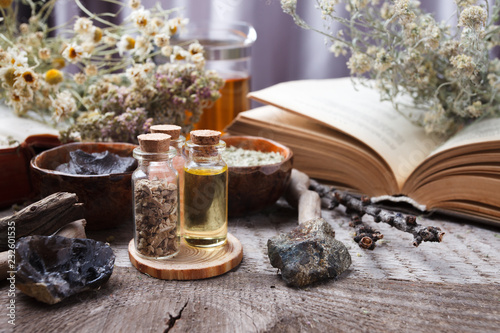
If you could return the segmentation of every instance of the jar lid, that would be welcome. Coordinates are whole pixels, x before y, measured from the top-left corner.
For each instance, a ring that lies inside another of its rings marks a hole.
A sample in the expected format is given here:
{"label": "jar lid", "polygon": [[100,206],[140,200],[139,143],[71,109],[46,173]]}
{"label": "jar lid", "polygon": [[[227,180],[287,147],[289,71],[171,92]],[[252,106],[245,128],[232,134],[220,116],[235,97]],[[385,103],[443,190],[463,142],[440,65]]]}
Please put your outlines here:
{"label": "jar lid", "polygon": [[140,147],[142,151],[150,153],[164,153],[169,151],[170,147],[170,142],[171,136],[166,134],[160,133],[152,133],[148,134],[142,134],[137,137],[139,142]]}
{"label": "jar lid", "polygon": [[214,145],[218,144],[220,140],[221,132],[212,130],[195,130],[190,132],[191,140],[194,144],[201,145]]}
{"label": "jar lid", "polygon": [[168,124],[163,124],[161,125],[154,125],[150,127],[151,134],[152,133],[160,133],[167,134],[171,136],[171,140],[178,140],[182,129],[180,126]]}

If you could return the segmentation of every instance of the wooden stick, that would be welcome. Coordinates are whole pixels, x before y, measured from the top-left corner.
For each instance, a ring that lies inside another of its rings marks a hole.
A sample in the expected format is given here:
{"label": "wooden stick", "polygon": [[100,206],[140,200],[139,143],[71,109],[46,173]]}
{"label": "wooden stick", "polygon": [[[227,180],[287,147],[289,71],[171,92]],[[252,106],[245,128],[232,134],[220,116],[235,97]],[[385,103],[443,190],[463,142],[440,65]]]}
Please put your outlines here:
{"label": "wooden stick", "polygon": [[[84,218],[83,204],[79,203],[76,194],[64,192],[58,192],[30,205],[11,216],[0,219],[0,250],[8,250],[8,231],[15,231],[15,239],[29,235],[51,235],[65,225],[73,221]],[[9,229],[9,227],[14,227],[14,229]]]}
{"label": "wooden stick", "polygon": [[309,177],[305,174],[293,168],[289,185],[285,194],[285,197],[289,204],[298,208],[298,221],[300,225],[307,221],[312,219],[321,217],[321,201],[317,192],[308,190],[309,186]]}

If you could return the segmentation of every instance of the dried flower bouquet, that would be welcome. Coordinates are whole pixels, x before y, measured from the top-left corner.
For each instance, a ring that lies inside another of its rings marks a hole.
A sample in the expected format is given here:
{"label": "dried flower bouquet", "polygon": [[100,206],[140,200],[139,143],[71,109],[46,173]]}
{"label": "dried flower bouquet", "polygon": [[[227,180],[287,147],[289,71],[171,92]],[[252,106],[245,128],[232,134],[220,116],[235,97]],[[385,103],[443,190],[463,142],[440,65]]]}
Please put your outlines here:
{"label": "dried flower bouquet", "polygon": [[[381,99],[392,101],[398,110],[414,122],[425,127],[427,132],[448,136],[476,119],[500,115],[500,60],[490,58],[491,49],[500,45],[500,26],[495,23],[499,21],[500,1],[495,0],[491,8],[487,0],[455,0],[457,11],[449,20],[456,20],[456,27],[447,22],[439,23],[432,16],[421,9],[419,1],[405,0],[316,0],[316,5],[326,23],[339,22],[343,27],[334,34],[327,25],[323,30],[314,28],[302,19],[297,11],[297,0],[280,0],[284,12],[292,16],[296,24],[306,29],[312,29],[324,35],[332,44],[330,49],[336,56],[351,54],[347,64],[352,76],[359,77],[363,83],[368,83],[367,77],[371,78],[381,94]],[[412,108],[403,108],[402,96],[411,96]],[[345,18],[338,14],[342,2],[351,17]]]}
{"label": "dried flower bouquet", "polygon": [[[61,26],[55,27],[48,26],[48,19],[58,0],[39,1],[29,0],[1,0],[0,5],[0,79],[1,83],[0,98],[19,115],[33,115],[62,129],[61,134],[63,140],[110,141],[135,142],[137,135],[146,132],[153,123],[172,123],[182,125],[187,132],[198,120],[203,110],[219,97],[223,81],[215,72],[206,70],[202,46],[196,42],[184,45],[171,45],[170,40],[188,21],[178,16],[179,9],[164,10],[159,3],[154,8],[145,9],[139,0],[131,0],[128,4],[129,15],[119,24],[112,23],[122,15],[127,6],[116,0],[101,0],[121,7],[117,13],[92,14],[79,0],[73,0],[87,16],[74,18]],[[16,19],[20,4],[30,5],[31,15],[28,22],[19,24]]]}

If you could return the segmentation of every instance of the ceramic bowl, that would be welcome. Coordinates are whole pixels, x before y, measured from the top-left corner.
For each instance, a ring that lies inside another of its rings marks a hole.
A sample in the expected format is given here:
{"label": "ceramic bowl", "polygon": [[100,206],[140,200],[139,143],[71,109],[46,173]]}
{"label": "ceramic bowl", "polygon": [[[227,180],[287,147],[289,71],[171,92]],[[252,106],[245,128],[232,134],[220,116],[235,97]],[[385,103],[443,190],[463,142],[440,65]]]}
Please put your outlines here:
{"label": "ceramic bowl", "polygon": [[79,201],[84,203],[85,217],[87,221],[87,229],[94,230],[107,229],[118,225],[128,220],[132,220],[132,197],[131,180],[132,172],[112,174],[94,175],[76,175],[55,171],[56,167],[61,164],[69,162],[69,152],[79,149],[89,153],[108,151],[123,157],[131,157],[135,145],[124,143],[69,143],[43,152],[32,158],[30,165],[34,186],[43,197],[56,192],[64,191],[77,194]]}
{"label": "ceramic bowl", "polygon": [[232,146],[240,148],[268,152],[278,152],[284,156],[284,160],[279,163],[258,166],[246,167],[235,167],[229,166],[228,171],[229,180],[228,187],[228,208],[229,216],[241,216],[250,213],[257,212],[275,203],[281,196],[284,192],[289,181],[293,164],[293,152],[288,147],[276,142],[262,137],[242,136],[230,136],[223,138],[227,146]]}

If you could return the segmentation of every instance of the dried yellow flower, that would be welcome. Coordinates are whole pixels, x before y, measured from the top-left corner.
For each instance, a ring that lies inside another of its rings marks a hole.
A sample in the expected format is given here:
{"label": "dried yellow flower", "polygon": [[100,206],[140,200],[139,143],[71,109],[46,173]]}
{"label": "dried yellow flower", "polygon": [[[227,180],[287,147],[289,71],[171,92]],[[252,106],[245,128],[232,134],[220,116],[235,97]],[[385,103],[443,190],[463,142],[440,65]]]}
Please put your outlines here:
{"label": "dried yellow flower", "polygon": [[45,80],[48,84],[52,85],[56,85],[62,82],[64,78],[63,79],[63,75],[59,70],[55,69],[50,69],[52,70],[47,71],[45,75]]}

